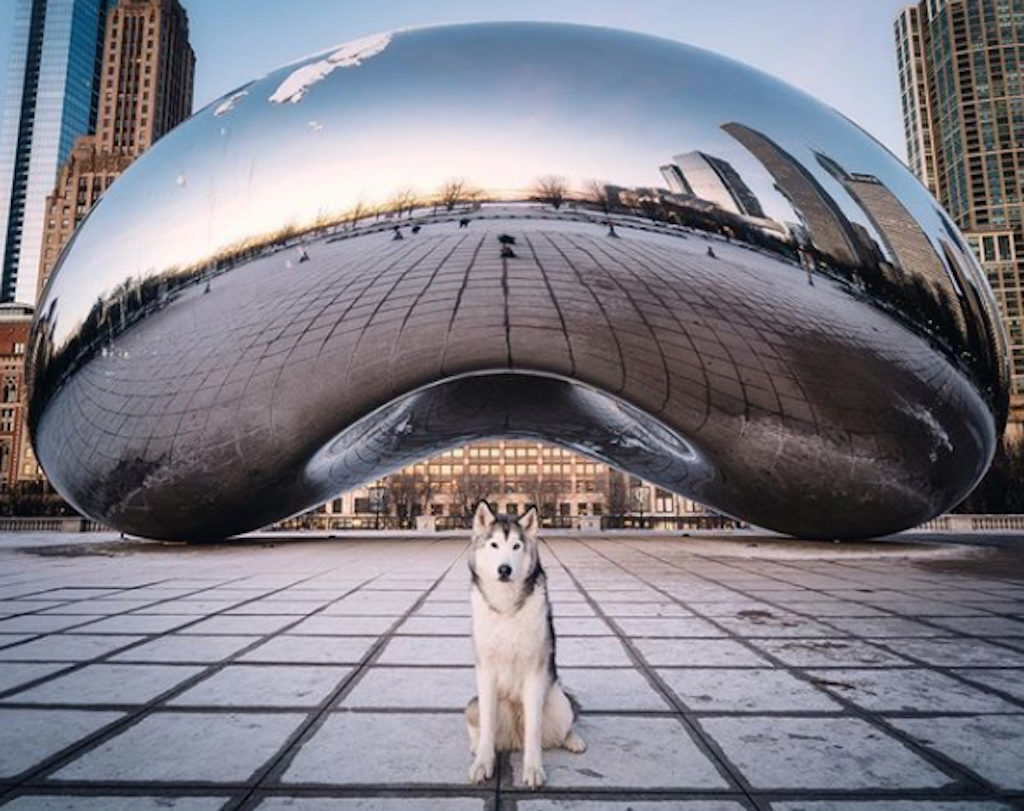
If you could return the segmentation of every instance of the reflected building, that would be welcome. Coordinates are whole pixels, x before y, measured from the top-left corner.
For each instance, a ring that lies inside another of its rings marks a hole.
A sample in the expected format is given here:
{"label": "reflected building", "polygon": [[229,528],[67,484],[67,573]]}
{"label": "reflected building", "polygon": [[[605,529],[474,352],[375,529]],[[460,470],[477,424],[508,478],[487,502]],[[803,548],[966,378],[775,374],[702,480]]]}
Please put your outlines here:
{"label": "reflected building", "polygon": [[159,138],[190,115],[192,109],[195,56],[190,44],[187,13],[177,0],[122,0],[110,11],[104,36],[101,89],[95,133],[78,138],[67,161],[61,166],[56,185],[46,200],[46,217],[39,272],[39,291],[45,284],[64,246],[97,199],[132,161]]}
{"label": "reflected building", "polygon": [[0,236],[2,243],[2,281],[0,285],[0,301],[17,301],[29,304],[35,303],[46,197],[51,190],[59,167],[69,155],[76,137],[92,131],[97,115],[101,50],[108,0],[14,0],[11,53],[0,133]]}
{"label": "reflected building", "polygon": [[850,196],[860,207],[868,219],[901,273],[918,277],[936,290],[955,295],[948,271],[922,228],[899,199],[877,177],[867,174],[850,173],[830,157],[819,152],[815,155],[820,165],[841,184]]}
{"label": "reflected building", "polygon": [[894,30],[906,142],[910,169],[924,182],[962,230],[983,266],[996,298],[1009,338],[1011,361],[1011,415],[1008,430],[1024,434],[1024,198],[1019,179],[1019,168],[1024,162],[1024,76],[1019,69],[1024,49],[1024,32],[1019,5],[992,0],[928,0],[907,6],[896,18]]}
{"label": "reflected building", "polygon": [[[672,191],[688,194],[714,203],[723,210],[743,216],[764,218],[765,214],[758,199],[729,162],[701,151],[693,151],[673,156],[673,164],[660,168]],[[672,184],[673,179],[677,183],[675,188]]]}

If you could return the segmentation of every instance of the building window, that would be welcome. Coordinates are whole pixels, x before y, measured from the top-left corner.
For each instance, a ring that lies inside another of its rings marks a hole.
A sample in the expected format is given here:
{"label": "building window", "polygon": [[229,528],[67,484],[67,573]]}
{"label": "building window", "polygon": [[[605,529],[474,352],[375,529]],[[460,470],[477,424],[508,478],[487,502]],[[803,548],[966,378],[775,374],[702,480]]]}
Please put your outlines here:
{"label": "building window", "polygon": [[24,343],[14,343],[14,355],[24,355],[26,347]]}
{"label": "building window", "polygon": [[2,396],[3,402],[8,403],[17,402],[18,397],[17,390],[17,384],[12,380],[8,380],[3,383]]}
{"label": "building window", "polygon": [[13,432],[15,424],[15,409],[11,408],[0,409],[0,432],[8,433]]}

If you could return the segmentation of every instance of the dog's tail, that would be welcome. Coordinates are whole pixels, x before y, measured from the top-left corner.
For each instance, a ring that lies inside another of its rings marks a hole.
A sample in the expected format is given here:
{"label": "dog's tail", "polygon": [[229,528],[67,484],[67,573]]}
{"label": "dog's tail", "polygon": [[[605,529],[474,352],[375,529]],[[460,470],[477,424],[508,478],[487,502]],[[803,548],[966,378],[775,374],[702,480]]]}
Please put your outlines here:
{"label": "dog's tail", "polygon": [[572,719],[574,723],[578,719],[581,711],[581,706],[578,700],[573,693],[560,684],[561,688],[567,699],[572,710]]}

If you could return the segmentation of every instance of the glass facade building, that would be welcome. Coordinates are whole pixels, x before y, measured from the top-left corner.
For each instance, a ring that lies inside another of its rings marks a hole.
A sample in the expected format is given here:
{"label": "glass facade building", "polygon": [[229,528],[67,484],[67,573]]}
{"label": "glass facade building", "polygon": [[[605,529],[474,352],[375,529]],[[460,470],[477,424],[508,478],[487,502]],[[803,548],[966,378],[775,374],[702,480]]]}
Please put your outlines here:
{"label": "glass facade building", "polygon": [[925,0],[905,8],[895,21],[894,32],[909,166],[955,219],[980,260],[997,299],[1009,338],[1012,366],[1010,431],[1024,432],[1024,0]]}
{"label": "glass facade building", "polygon": [[47,195],[52,191],[59,167],[70,153],[75,137],[94,130],[98,100],[100,64],[106,13],[113,0],[15,0],[11,57],[0,134],[0,237],[2,241],[2,280],[0,284],[0,301],[35,302]]}

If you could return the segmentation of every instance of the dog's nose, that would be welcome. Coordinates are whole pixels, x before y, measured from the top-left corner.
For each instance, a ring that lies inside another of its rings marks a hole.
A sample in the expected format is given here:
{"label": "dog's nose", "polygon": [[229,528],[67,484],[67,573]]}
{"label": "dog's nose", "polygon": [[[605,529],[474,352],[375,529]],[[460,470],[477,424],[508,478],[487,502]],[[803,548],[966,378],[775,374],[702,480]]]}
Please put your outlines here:
{"label": "dog's nose", "polygon": [[507,564],[503,564],[498,567],[498,572],[499,576],[503,579],[509,578],[512,572],[511,566]]}

